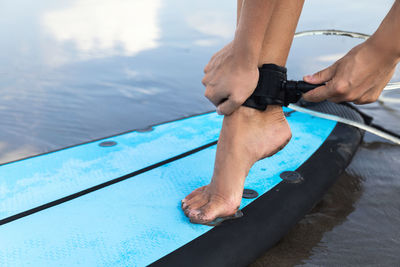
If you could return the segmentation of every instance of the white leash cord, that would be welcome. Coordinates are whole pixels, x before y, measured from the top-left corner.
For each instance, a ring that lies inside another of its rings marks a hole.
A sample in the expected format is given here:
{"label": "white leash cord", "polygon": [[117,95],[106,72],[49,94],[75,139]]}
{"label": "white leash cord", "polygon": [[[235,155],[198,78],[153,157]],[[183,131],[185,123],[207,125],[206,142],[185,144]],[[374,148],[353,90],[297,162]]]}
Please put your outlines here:
{"label": "white leash cord", "polygon": [[288,107],[299,112],[305,113],[313,116],[338,122],[358,128],[369,132],[392,142],[398,145],[400,145],[400,139],[396,137],[375,128],[361,123],[344,118],[335,115],[327,114],[304,108],[294,104],[290,104]]}

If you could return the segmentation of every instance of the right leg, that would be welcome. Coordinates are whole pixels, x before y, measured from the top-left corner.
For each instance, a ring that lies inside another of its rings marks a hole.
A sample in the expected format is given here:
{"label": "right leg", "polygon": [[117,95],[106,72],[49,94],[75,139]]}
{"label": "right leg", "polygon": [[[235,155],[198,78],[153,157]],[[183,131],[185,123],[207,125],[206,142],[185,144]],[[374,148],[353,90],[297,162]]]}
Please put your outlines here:
{"label": "right leg", "polygon": [[290,49],[301,12],[305,0],[279,0],[276,4],[267,29],[265,34],[262,48],[259,60],[259,66],[266,63],[273,63],[281,66],[285,66]]}
{"label": "right leg", "polygon": [[[213,176],[210,184],[194,191],[182,201],[182,208],[193,223],[205,223],[210,222],[217,218],[231,215],[235,213],[240,206],[245,179],[252,165],[258,160],[267,156],[271,156],[285,146],[292,136],[281,106],[269,106],[265,112],[242,106],[231,115],[225,116],[218,143]],[[285,65],[300,12],[304,1],[290,0],[279,0],[276,4],[266,32],[259,61],[259,65],[266,63],[273,63],[279,65]]]}

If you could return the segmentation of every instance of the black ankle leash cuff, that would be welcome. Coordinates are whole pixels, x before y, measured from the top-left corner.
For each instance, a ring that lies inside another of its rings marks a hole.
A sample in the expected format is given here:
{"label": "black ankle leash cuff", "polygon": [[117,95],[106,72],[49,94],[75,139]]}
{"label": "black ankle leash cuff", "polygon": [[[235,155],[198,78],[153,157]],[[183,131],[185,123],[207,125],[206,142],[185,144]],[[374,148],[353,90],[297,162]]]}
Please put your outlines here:
{"label": "black ankle leash cuff", "polygon": [[275,105],[286,106],[292,103],[296,103],[301,98],[302,94],[322,85],[321,83],[316,85],[307,83],[303,81],[287,81],[287,68],[273,64],[265,64],[259,68],[259,80],[256,88],[253,93],[242,105],[260,110],[265,110],[268,105]]}

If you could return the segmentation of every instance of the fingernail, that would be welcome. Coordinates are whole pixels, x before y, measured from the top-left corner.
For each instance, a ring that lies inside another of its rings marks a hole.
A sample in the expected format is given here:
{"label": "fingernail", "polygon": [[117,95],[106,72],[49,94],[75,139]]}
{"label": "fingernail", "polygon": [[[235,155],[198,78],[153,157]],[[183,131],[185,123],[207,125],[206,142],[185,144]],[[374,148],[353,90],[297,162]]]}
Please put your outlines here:
{"label": "fingernail", "polygon": [[313,80],[313,76],[312,75],[308,75],[304,77],[306,78],[304,79],[311,81]]}
{"label": "fingernail", "polygon": [[216,111],[218,115],[223,115],[221,111],[217,108]]}

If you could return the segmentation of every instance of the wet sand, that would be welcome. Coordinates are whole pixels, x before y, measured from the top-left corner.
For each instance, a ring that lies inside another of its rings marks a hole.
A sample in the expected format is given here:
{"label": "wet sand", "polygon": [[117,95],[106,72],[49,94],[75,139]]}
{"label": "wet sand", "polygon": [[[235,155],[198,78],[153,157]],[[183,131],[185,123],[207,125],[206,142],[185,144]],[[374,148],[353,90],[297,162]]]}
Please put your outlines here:
{"label": "wet sand", "polygon": [[[347,169],[338,179],[334,186],[328,191],[320,202],[274,247],[257,260],[251,267],[262,266],[399,266],[400,260],[400,147],[367,133],[364,140]],[[400,131],[400,121],[394,117],[400,113],[400,109],[392,104],[393,109],[389,112],[376,103],[365,107],[361,109],[370,114],[374,113],[374,122],[398,132]],[[368,111],[373,108],[374,112]]]}

